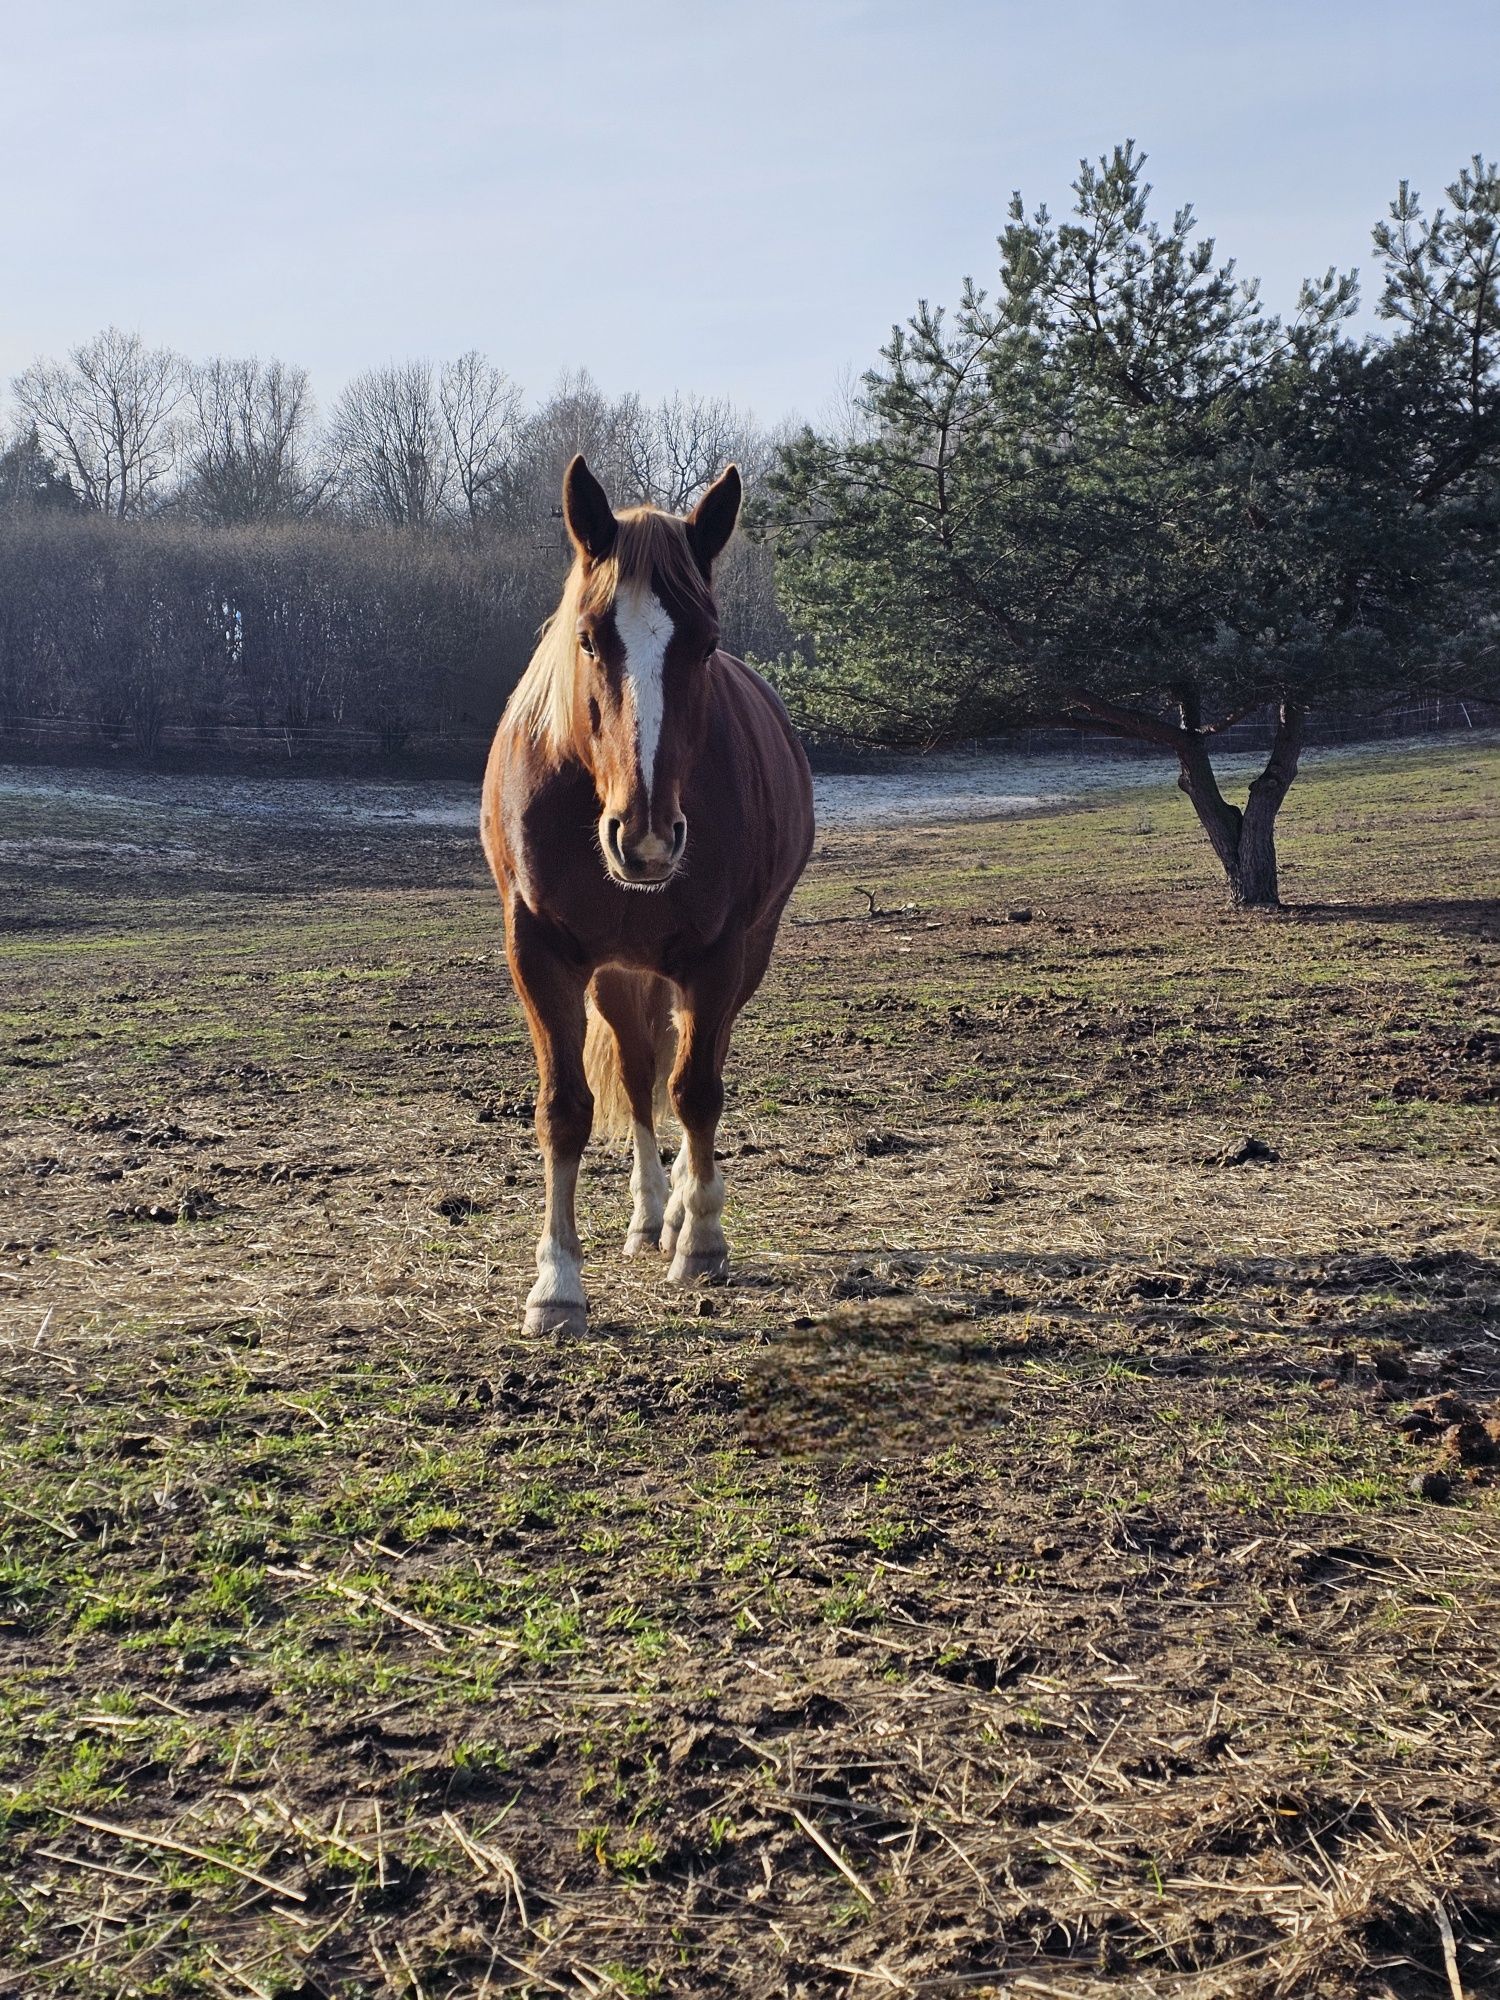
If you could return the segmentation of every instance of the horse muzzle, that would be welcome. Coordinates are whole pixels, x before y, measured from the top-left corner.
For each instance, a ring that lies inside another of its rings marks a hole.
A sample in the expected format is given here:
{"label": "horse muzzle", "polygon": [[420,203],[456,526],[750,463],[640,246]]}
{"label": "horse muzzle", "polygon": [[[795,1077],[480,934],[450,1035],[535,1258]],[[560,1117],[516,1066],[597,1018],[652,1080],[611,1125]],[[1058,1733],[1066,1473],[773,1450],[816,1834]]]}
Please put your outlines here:
{"label": "horse muzzle", "polygon": [[625,822],[617,816],[606,814],[601,818],[599,826],[600,841],[607,869],[612,878],[623,886],[642,889],[664,887],[678,871],[686,846],[687,822],[680,814],[672,823],[669,839],[649,830],[635,838],[628,837]]}

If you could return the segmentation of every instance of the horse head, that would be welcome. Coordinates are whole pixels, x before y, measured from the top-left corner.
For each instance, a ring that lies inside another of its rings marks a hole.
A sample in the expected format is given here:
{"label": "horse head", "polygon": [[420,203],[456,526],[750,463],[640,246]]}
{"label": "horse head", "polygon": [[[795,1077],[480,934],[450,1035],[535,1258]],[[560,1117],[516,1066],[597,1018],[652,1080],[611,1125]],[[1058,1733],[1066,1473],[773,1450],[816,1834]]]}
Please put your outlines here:
{"label": "horse head", "polygon": [[571,619],[572,631],[559,630],[557,645],[573,647],[572,746],[593,777],[599,803],[598,838],[606,868],[617,884],[636,889],[660,889],[683,863],[690,832],[683,802],[688,774],[703,746],[707,724],[709,678],[720,632],[711,585],[712,565],[733,532],[742,496],[738,468],[729,466],[684,519],[646,506],[617,513],[580,454],[568,465],[563,488],[563,516],[576,552],[575,577],[558,617]]}

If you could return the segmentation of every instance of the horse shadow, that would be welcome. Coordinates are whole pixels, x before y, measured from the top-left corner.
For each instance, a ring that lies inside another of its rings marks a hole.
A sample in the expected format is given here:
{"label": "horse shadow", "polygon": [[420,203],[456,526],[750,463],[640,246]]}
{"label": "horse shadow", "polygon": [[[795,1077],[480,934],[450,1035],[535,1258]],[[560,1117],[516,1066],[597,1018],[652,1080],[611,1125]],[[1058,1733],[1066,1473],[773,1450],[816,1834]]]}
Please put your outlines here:
{"label": "horse shadow", "polygon": [[1488,940],[1500,939],[1500,898],[1417,898],[1365,903],[1299,903],[1286,906],[1285,914],[1300,922],[1330,922],[1415,925],[1435,930],[1447,936]]}
{"label": "horse shadow", "polygon": [[1500,1288],[1500,1260],[1459,1252],[1186,1260],[1167,1273],[1130,1258],[905,1248],[858,1255],[825,1279],[826,1304],[766,1333],[744,1370],[741,1407],[743,1442],[764,1457],[854,1460],[872,1465],[924,1458],[1037,1419],[1099,1423],[1101,1415],[1188,1393],[1228,1419],[1265,1401],[1348,1390],[1375,1404],[1405,1404],[1455,1387],[1476,1404],[1500,1396],[1500,1334],[1489,1325]]}

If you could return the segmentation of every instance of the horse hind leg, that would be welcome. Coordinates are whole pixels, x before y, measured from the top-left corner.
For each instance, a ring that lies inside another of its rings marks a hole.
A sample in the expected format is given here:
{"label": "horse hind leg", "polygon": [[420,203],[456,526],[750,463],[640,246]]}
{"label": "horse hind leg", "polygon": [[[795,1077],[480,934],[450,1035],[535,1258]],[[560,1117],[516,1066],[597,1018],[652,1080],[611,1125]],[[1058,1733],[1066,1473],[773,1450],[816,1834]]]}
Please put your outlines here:
{"label": "horse hind leg", "polygon": [[684,1284],[725,1275],[729,1267],[730,1251],[722,1223],[726,1185],[714,1157],[712,1136],[701,1132],[686,1139],[676,1166],[663,1248],[670,1238],[672,1258],[667,1277],[670,1283]]}
{"label": "horse hind leg", "polygon": [[672,1172],[672,1191],[666,1213],[662,1247],[672,1253],[668,1282],[687,1283],[726,1274],[729,1264],[729,1248],[722,1223],[726,1187],[716,1159],[715,1140],[724,1098],[722,1078],[734,1021],[764,975],[777,931],[773,922],[721,948],[685,985],[679,1017],[679,1050],[669,1089],[685,1135]]}
{"label": "horse hind leg", "polygon": [[662,1164],[653,1119],[632,1120],[633,1161],[631,1175],[632,1213],[623,1249],[626,1256],[659,1252],[663,1245],[665,1214],[670,1192],[668,1177]]}
{"label": "horse hind leg", "polygon": [[664,1220],[671,1192],[658,1147],[655,1124],[676,1042],[670,987],[654,975],[614,969],[598,973],[591,989],[591,1012],[585,1059],[601,1125],[614,1136],[631,1138],[633,1155],[631,1176],[632,1214],[624,1245],[625,1255],[653,1254],[663,1247]]}
{"label": "horse hind leg", "polygon": [[689,1139],[684,1136],[670,1172],[670,1185],[661,1234],[661,1251],[670,1257],[675,1255],[680,1233],[686,1217],[686,1188],[691,1168]]}
{"label": "horse hind leg", "polygon": [[684,1142],[673,1170],[673,1185],[664,1240],[669,1235],[673,1246],[668,1282],[684,1284],[725,1275],[729,1265],[729,1248],[722,1224],[726,1185],[716,1161],[715,1140],[723,1103],[722,1072],[738,998],[736,969],[732,964],[687,987],[680,1023],[680,1047],[669,1090],[684,1131]]}

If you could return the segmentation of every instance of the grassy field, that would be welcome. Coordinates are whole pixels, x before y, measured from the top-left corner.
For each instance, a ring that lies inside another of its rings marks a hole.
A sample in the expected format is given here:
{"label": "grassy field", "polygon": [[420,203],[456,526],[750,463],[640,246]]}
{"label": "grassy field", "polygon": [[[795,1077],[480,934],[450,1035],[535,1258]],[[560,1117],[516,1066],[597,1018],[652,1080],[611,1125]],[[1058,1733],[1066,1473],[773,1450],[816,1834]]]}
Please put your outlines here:
{"label": "grassy field", "polygon": [[624,1161],[596,1156],[582,1208],[595,1326],[581,1344],[518,1337],[538,1209],[529,1061],[474,840],[393,826],[305,832],[32,800],[8,816],[0,1037],[0,1992],[52,1996],[709,1995],[1324,1996],[1448,2000],[1500,1992],[1500,1317],[1495,1217],[1500,749],[1468,745],[1314,770],[1285,810],[1286,914],[1230,917],[1185,804],[1170,790],[1020,820],[824,839],[734,1054],[723,1140],[737,1270],[730,1284],[680,1296],[617,1251],[629,1208]]}

